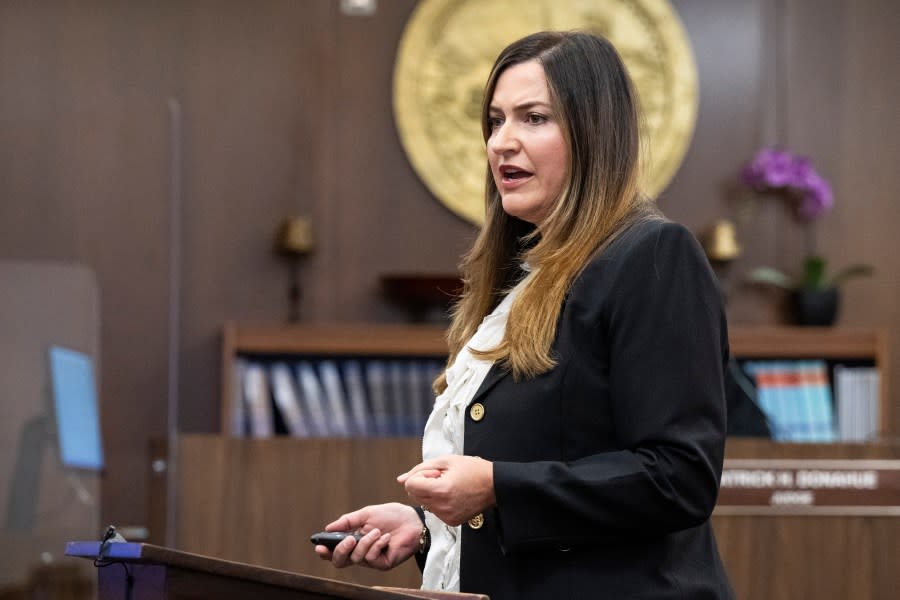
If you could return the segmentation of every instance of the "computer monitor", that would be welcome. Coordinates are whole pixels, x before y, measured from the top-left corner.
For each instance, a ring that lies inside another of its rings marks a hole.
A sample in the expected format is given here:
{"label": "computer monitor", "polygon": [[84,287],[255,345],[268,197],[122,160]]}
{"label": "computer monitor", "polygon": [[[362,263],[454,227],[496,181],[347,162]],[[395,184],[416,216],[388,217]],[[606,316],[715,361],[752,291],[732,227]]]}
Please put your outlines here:
{"label": "computer monitor", "polygon": [[60,459],[63,465],[74,468],[101,471],[105,465],[101,439],[99,413],[94,371],[91,358],[86,354],[58,346],[51,346],[49,350],[53,402]]}
{"label": "computer monitor", "polygon": [[[58,346],[50,346],[47,361],[50,386],[50,405],[47,410],[34,416],[23,423],[18,442],[15,463],[9,488],[5,528],[10,531],[28,532],[34,527],[39,499],[45,451],[49,447],[56,448],[60,466],[69,471],[68,484],[84,491],[77,474],[97,473],[103,470],[104,460],[100,432],[99,414],[94,371],[91,357],[81,352]],[[84,493],[79,493],[78,497],[84,499]]]}

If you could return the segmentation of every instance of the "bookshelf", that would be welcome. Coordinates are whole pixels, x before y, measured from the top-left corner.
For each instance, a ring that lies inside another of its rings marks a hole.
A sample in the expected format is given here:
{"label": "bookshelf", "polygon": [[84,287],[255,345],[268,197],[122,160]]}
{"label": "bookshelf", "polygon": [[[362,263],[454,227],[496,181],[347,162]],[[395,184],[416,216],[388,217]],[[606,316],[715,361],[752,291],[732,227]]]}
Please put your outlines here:
{"label": "bookshelf", "polygon": [[[387,357],[427,357],[442,359],[446,354],[443,325],[363,324],[257,325],[228,322],[223,331],[221,431],[228,432],[232,418],[231,409],[235,383],[233,367],[239,357]],[[867,364],[879,368],[878,419],[883,433],[892,421],[888,387],[890,381],[887,342],[884,332],[875,328],[758,327],[734,326],[729,333],[731,352],[738,360],[763,359],[822,359],[833,365],[843,361]]]}
{"label": "bookshelf", "polygon": [[732,327],[729,333],[731,353],[740,361],[753,360],[821,360],[827,363],[829,378],[833,389],[835,367],[843,363],[868,365],[877,368],[880,374],[878,381],[876,420],[879,428],[879,436],[886,434],[892,422],[890,396],[888,387],[890,380],[887,337],[882,330],[875,328],[789,327]]}
{"label": "bookshelf", "polygon": [[448,352],[444,338],[444,327],[435,325],[377,324],[327,324],[288,326],[266,325],[242,325],[227,323],[223,332],[222,400],[221,405],[221,432],[229,432],[233,419],[232,410],[235,391],[235,361],[242,356],[295,358],[312,357],[377,357],[398,359],[416,357],[428,357],[442,361]]}

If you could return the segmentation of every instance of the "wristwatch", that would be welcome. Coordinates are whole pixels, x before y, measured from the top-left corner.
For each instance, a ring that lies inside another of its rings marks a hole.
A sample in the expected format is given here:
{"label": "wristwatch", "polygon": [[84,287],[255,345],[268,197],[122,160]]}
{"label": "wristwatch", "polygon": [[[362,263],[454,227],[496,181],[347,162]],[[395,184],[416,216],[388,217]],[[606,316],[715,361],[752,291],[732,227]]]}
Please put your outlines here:
{"label": "wristwatch", "polygon": [[419,544],[417,553],[424,556],[429,551],[431,542],[430,533],[425,522],[425,512],[424,507],[413,507],[422,522],[422,529],[419,538]]}

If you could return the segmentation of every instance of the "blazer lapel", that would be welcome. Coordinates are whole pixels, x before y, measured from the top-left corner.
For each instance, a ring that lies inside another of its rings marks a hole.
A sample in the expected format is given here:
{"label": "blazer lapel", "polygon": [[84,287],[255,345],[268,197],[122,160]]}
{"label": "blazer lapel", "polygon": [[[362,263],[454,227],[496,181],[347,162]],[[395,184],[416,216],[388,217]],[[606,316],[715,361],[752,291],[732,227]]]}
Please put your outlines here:
{"label": "blazer lapel", "polygon": [[469,403],[470,405],[475,402],[480,400],[492,387],[509,374],[508,370],[501,367],[498,363],[494,363],[470,402]]}

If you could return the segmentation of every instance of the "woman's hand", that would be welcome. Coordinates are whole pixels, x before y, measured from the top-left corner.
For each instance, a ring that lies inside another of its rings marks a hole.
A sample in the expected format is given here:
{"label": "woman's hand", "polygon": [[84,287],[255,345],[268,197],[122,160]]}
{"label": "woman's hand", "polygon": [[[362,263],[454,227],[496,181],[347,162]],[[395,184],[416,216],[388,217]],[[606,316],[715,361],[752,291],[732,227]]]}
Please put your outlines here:
{"label": "woman's hand", "polygon": [[338,569],[353,565],[360,565],[381,570],[388,570],[405,561],[417,551],[422,530],[422,523],[416,511],[410,506],[398,503],[390,503],[378,505],[372,505],[344,515],[326,526],[326,531],[357,531],[365,535],[357,541],[351,536],[343,540],[331,552],[323,545],[315,546],[315,552],[324,560],[330,560]]}
{"label": "woman's hand", "polygon": [[425,461],[398,477],[398,481],[405,486],[406,491],[415,503],[424,507],[448,525],[457,526],[496,503],[493,484],[493,463],[480,458],[468,456],[450,455]]}

